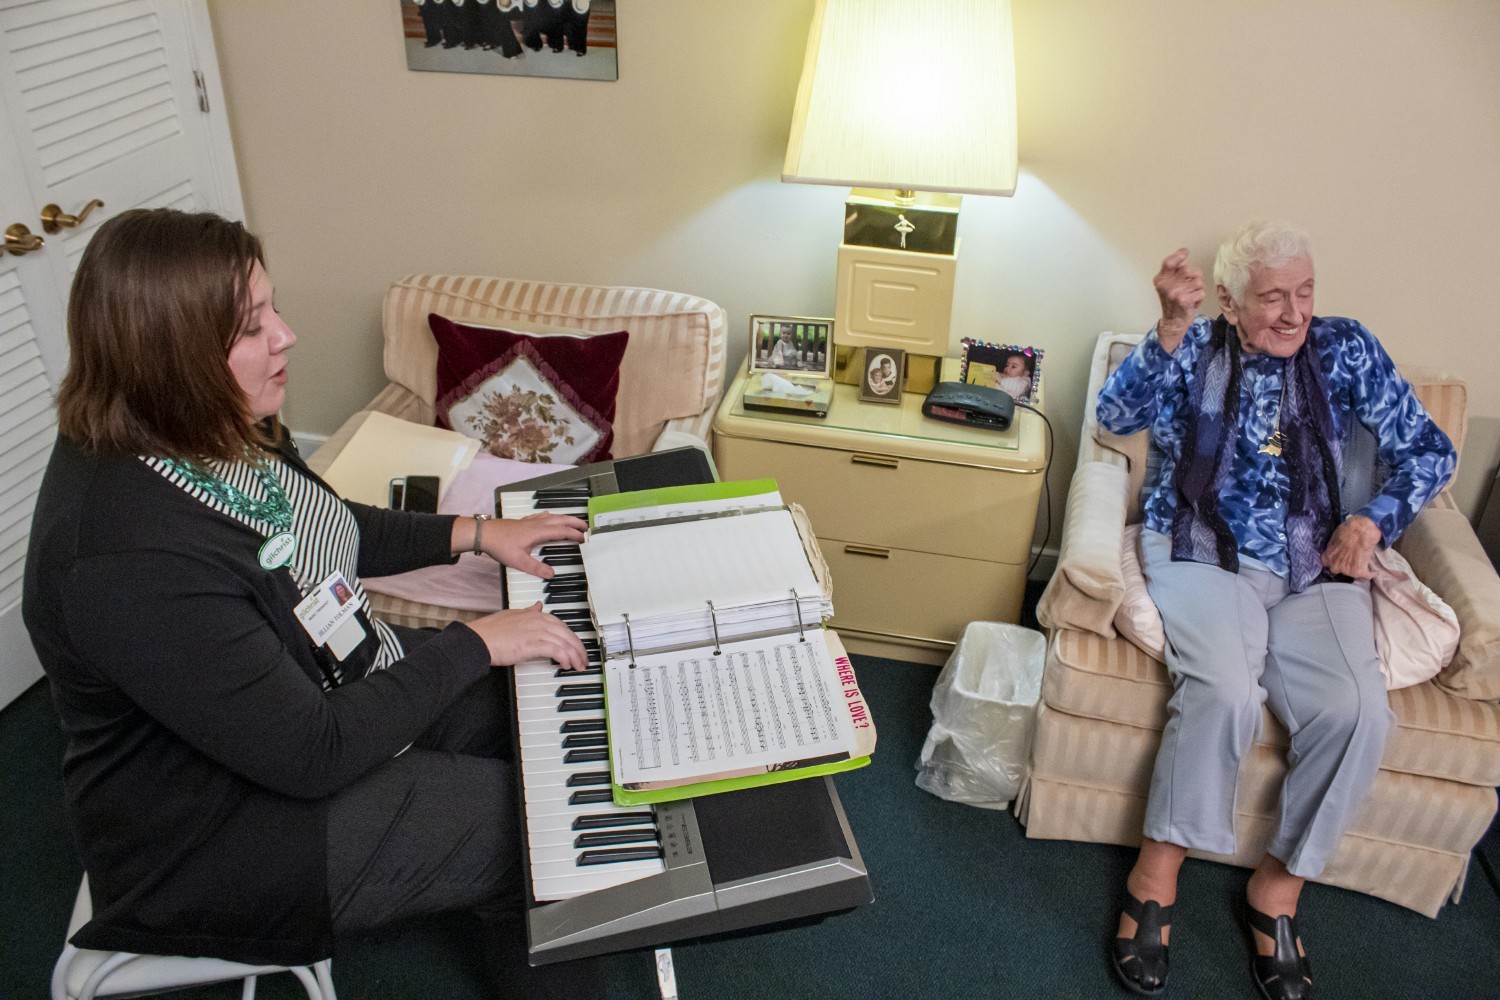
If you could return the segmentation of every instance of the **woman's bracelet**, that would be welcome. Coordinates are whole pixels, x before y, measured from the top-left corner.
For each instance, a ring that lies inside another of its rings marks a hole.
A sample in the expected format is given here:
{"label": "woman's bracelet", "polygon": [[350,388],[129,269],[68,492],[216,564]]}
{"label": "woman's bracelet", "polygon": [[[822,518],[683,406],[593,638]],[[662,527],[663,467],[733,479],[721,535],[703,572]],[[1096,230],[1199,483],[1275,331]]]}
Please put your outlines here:
{"label": "woman's bracelet", "polygon": [[483,523],[488,520],[492,519],[494,515],[484,514],[474,514],[475,529],[474,540],[471,552],[476,555],[480,555],[484,554],[481,544]]}

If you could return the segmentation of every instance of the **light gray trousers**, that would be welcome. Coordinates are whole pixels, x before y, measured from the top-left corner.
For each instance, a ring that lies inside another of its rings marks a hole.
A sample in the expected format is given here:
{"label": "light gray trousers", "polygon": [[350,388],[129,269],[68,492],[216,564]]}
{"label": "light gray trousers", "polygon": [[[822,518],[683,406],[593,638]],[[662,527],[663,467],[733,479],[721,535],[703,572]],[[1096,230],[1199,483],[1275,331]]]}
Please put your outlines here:
{"label": "light gray trousers", "polygon": [[1393,720],[1374,644],[1371,597],[1366,583],[1323,583],[1293,595],[1284,579],[1255,564],[1243,564],[1237,574],[1203,563],[1170,561],[1170,538],[1148,529],[1141,534],[1142,565],[1150,596],[1161,612],[1166,634],[1166,662],[1174,684],[1166,727],[1156,760],[1143,833],[1150,838],[1216,854],[1235,853],[1234,808],[1239,766],[1258,734],[1263,701],[1289,731],[1288,772],[1281,789],[1279,813],[1267,850],[1297,876],[1317,877],[1372,786]]}

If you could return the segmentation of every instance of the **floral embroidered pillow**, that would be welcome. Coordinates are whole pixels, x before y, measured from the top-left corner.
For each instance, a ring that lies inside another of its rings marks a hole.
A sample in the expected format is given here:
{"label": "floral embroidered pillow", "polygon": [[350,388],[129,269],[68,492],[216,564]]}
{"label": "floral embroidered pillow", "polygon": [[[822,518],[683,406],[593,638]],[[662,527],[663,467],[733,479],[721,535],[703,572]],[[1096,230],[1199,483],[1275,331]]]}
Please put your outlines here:
{"label": "floral embroidered pillow", "polygon": [[432,313],[428,323],[438,345],[436,416],[438,424],[479,440],[486,451],[501,458],[537,463],[580,464],[610,459],[620,364],[628,343],[628,333],[533,335],[460,323]]}

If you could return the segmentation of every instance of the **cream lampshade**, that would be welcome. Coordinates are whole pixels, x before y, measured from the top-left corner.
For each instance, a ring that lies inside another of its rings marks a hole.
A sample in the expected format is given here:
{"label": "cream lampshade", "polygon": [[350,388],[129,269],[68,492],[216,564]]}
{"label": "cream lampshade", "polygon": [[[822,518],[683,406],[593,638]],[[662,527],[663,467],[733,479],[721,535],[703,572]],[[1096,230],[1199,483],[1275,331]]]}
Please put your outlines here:
{"label": "cream lampshade", "polygon": [[[1010,0],[818,0],[810,32],[782,180],[855,187],[846,205],[844,240],[839,252],[834,340],[842,348],[876,345],[904,348],[911,354],[933,358],[957,352],[950,338],[951,300],[959,243],[956,232],[960,194],[1012,195],[1016,184],[1018,164]],[[931,379],[913,372],[907,387],[924,392]]]}

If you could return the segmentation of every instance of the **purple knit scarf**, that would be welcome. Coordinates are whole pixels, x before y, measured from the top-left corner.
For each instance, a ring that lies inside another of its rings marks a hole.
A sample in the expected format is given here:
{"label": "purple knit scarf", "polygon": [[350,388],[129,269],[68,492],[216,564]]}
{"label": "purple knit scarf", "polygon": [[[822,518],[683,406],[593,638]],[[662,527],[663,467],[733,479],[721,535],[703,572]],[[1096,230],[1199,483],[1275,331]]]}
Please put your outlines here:
{"label": "purple knit scarf", "polygon": [[[1236,537],[1218,509],[1218,498],[1231,468],[1238,435],[1241,370],[1241,349],[1236,329],[1221,315],[1211,325],[1210,339],[1196,365],[1185,437],[1174,477],[1177,503],[1172,525],[1172,559],[1209,563],[1234,573],[1239,567]],[[1321,563],[1322,552],[1337,525],[1341,508],[1338,487],[1343,456],[1333,428],[1328,392],[1319,361],[1312,327],[1304,343],[1285,367],[1279,422],[1289,485],[1285,522],[1290,588],[1295,593],[1327,577]]]}

